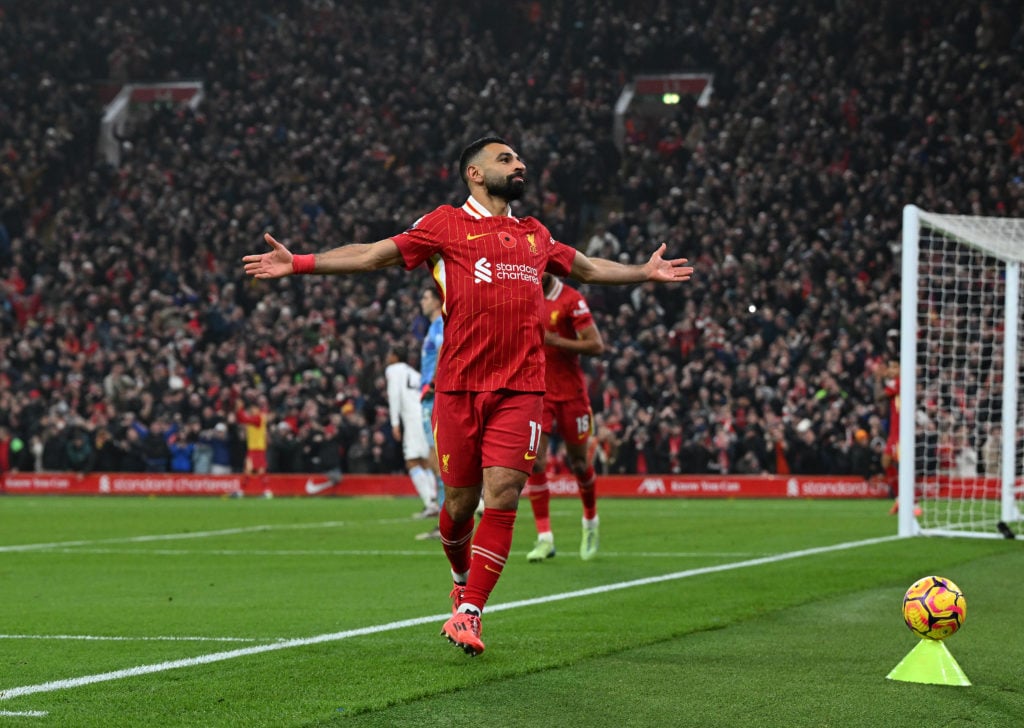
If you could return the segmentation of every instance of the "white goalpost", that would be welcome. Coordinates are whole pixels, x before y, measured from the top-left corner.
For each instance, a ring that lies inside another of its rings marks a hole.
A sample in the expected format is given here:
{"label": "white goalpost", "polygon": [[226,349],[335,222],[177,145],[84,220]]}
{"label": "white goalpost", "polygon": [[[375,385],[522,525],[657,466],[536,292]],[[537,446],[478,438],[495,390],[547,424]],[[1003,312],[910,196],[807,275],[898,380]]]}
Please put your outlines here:
{"label": "white goalpost", "polygon": [[1021,532],[1024,459],[1024,421],[1020,393],[1024,380],[1021,333],[1022,297],[1020,270],[1024,255],[1024,219],[967,216],[930,213],[910,205],[903,212],[899,403],[899,536],[932,535],[1010,538]]}

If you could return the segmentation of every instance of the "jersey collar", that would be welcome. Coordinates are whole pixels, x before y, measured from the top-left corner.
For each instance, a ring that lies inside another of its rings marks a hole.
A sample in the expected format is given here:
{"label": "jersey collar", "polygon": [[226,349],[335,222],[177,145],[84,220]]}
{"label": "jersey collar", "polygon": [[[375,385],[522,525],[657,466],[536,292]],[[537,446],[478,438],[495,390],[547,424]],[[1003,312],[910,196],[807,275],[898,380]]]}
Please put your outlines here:
{"label": "jersey collar", "polygon": [[[487,208],[478,201],[470,194],[462,209],[476,219],[480,219],[493,216]],[[511,216],[511,205],[508,205],[505,212],[505,216]]]}
{"label": "jersey collar", "polygon": [[564,286],[563,282],[558,277],[554,277],[553,284],[550,290],[545,295],[546,300],[556,300],[561,293]]}

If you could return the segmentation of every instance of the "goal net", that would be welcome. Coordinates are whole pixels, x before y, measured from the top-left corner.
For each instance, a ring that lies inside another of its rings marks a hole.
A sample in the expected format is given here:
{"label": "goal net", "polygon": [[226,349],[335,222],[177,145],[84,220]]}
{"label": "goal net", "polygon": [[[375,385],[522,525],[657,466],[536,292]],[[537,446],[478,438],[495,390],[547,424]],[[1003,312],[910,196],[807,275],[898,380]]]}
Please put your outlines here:
{"label": "goal net", "polygon": [[994,218],[937,214],[906,206],[903,219],[899,399],[899,534],[905,536],[918,534],[1013,538],[1020,530],[1022,496],[1024,492],[1024,415],[1020,394],[1024,376],[1021,335],[1022,296],[1020,269],[1024,256],[1024,219]]}

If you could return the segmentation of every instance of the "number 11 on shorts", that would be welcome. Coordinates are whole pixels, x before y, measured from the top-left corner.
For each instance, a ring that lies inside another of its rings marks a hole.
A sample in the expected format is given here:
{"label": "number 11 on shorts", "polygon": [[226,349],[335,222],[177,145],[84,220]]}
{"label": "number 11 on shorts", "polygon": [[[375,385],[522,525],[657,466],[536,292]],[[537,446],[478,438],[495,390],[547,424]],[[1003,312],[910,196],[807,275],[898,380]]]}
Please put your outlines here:
{"label": "number 11 on shorts", "polygon": [[532,460],[536,458],[539,450],[542,431],[541,423],[529,420],[530,436],[526,459]]}

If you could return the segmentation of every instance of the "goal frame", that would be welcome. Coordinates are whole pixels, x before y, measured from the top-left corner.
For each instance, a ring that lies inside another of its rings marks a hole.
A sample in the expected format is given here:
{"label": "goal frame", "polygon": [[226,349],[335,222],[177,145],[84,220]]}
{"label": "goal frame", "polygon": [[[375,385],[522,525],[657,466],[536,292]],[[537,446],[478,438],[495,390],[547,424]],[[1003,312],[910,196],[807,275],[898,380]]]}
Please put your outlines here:
{"label": "goal frame", "polygon": [[[906,205],[903,210],[901,277],[900,374],[898,497],[898,534],[905,537],[919,535],[961,536],[987,538],[1014,538],[1014,533],[1007,524],[1020,521],[1022,517],[1016,498],[1018,483],[1017,443],[1019,368],[1020,272],[1021,260],[1009,257],[961,234],[968,227],[958,228],[957,221],[967,221],[968,217],[928,213],[913,205]],[[915,491],[918,481],[915,458],[916,453],[917,369],[919,322],[919,286],[918,271],[922,225],[941,231],[968,246],[1005,264],[1004,324],[1002,344],[1003,361],[1002,378],[1003,385],[1001,422],[1000,521],[991,532],[952,529],[922,528],[915,513]],[[1014,230],[1024,234],[1024,220],[1007,220],[1015,225]]]}

